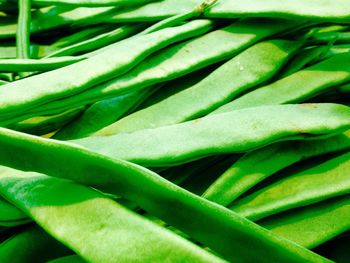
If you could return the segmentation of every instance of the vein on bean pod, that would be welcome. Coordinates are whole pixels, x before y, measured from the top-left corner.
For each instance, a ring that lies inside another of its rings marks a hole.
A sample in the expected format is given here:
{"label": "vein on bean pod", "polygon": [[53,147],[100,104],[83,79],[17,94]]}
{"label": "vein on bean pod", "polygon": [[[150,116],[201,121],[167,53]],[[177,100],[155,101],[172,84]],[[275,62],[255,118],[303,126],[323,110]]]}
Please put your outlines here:
{"label": "vein on bean pod", "polygon": [[241,215],[255,221],[271,215],[291,209],[315,203],[334,197],[350,193],[350,151],[340,156],[327,161],[319,165],[284,178],[233,203],[230,208]]}
{"label": "vein on bean pod", "polygon": [[[113,136],[89,137],[71,141],[87,148],[105,155],[126,160],[150,167],[169,166],[188,162],[208,156],[218,154],[232,153],[249,151],[278,141],[312,139],[334,135],[350,128],[350,108],[342,105],[332,104],[303,104],[299,105],[278,105],[257,107],[233,111],[221,114],[217,114],[178,124],[150,129],[141,130],[130,133],[121,133]],[[145,149],[153,149],[146,152]]]}
{"label": "vein on bean pod", "polygon": [[350,149],[350,130],[342,134],[327,139],[319,140],[292,142],[283,142],[267,146],[248,153],[243,156],[221,175],[206,191],[202,196],[219,204],[226,206],[255,185],[277,172],[293,164],[311,157]]}
{"label": "vein on bean pod", "polygon": [[147,220],[93,189],[65,180],[50,177],[36,173],[26,173],[12,169],[2,167],[2,173],[0,179],[0,192],[7,199],[19,207],[47,232],[56,239],[81,256],[89,262],[132,262],[140,258],[146,261],[161,262],[165,258],[175,262],[181,262],[185,260],[192,262],[224,262],[218,258],[197,246],[163,228]]}
{"label": "vein on bean pod", "polygon": [[[213,114],[225,112],[234,110],[262,105],[267,105],[293,103],[302,102],[315,96],[335,86],[344,84],[350,81],[350,64],[348,62],[350,58],[350,53],[344,53],[332,57],[310,67],[306,68],[266,86],[260,88],[250,92],[231,102],[224,105],[211,113]],[[309,81],[305,81],[306,78]]]}
{"label": "vein on bean pod", "polygon": [[[239,54],[221,66],[201,81],[195,85],[143,110],[134,113],[125,117],[117,122],[106,127],[93,135],[98,136],[109,136],[114,134],[164,126],[183,122],[204,116],[215,109],[237,97],[240,94],[258,85],[267,81],[276,74],[279,70],[298,49],[300,45],[294,41],[276,40],[265,41],[258,43]],[[159,112],[164,113],[159,117]],[[259,67],[255,67],[258,63]]]}
{"label": "vein on bean pod", "polygon": [[145,88],[157,83],[179,77],[217,62],[225,60],[261,39],[296,26],[301,23],[284,20],[266,19],[244,19],[244,20],[236,22],[227,27],[211,32],[199,37],[160,51],[144,61],[129,72],[121,76],[89,90],[67,98],[61,101],[55,101],[37,108],[36,112],[28,113],[30,115],[46,112],[52,112],[58,113],[62,110],[84,104],[92,103],[105,98],[114,97],[123,93],[129,92]]}
{"label": "vein on bean pod", "polygon": [[[168,28],[149,34],[127,39],[117,43],[112,47],[97,55],[65,67],[26,78],[6,85],[0,91],[0,113],[1,117],[12,116],[16,114],[20,114],[43,103],[78,93],[111,78],[122,74],[126,72],[149,55],[158,50],[166,46],[179,41],[205,33],[212,28],[213,22],[206,20],[196,20],[178,27]],[[37,83],[45,83],[44,87]]]}
{"label": "vein on bean pod", "polygon": [[350,230],[350,224],[349,220],[350,214],[350,196],[348,195],[337,197],[318,203],[286,212],[275,216],[269,217],[258,222],[261,225],[275,233],[310,249],[314,248]]}
{"label": "vein on bean pod", "polygon": [[[279,237],[225,208],[194,195],[162,178],[150,170],[128,162],[103,156],[70,143],[41,138],[0,128],[0,163],[13,168],[29,171],[35,171],[53,176],[67,179],[124,197],[140,205],[140,207],[187,234],[215,251],[229,261],[242,262],[252,261],[269,262],[273,261],[282,262],[329,262],[328,260],[285,239]],[[21,190],[26,200],[33,195],[31,191],[27,191],[22,187],[16,187],[15,191],[8,191],[9,187],[14,187],[14,183],[11,179],[2,190],[20,197],[17,193]],[[62,184],[53,184],[63,186],[54,200],[59,201],[67,195],[61,196],[62,191],[68,193],[67,184],[72,184],[64,180]],[[116,216],[121,217],[121,220],[125,220],[125,216],[117,212]],[[25,183],[23,176],[18,181],[19,185]],[[26,202],[21,205],[34,205],[30,202]],[[62,224],[61,217],[53,217],[60,220],[58,224]],[[116,247],[113,243],[113,252],[117,253]],[[70,216],[63,210],[62,216]],[[79,231],[79,235],[75,235],[76,239],[80,236],[83,231]],[[102,209],[101,213],[110,211],[108,209]],[[100,251],[91,248],[88,252]],[[102,216],[103,219],[108,220],[109,216]],[[253,245],[255,254],[250,252]],[[52,191],[44,191],[48,196]],[[37,191],[47,189],[38,187]],[[79,214],[85,214],[83,208]],[[94,209],[100,207],[93,204]],[[79,211],[71,207],[75,213]],[[44,201],[51,200],[44,197]],[[132,224],[132,230],[136,226]],[[49,216],[50,212],[44,214]],[[142,227],[141,232],[146,228]],[[139,237],[144,238],[145,234]],[[101,199],[92,199],[98,201]]]}

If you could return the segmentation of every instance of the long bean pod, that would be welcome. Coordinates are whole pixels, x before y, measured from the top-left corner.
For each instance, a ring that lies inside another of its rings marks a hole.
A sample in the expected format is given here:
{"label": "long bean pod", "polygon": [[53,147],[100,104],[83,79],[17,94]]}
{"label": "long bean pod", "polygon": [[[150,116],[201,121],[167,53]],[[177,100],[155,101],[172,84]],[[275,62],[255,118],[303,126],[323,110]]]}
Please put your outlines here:
{"label": "long bean pod", "polygon": [[[350,224],[349,220],[350,214],[350,199],[349,195],[343,196],[327,200],[323,202],[293,210],[277,216],[267,218],[258,223],[275,233],[308,248],[314,248],[349,230],[350,230]],[[320,231],[320,226],[322,226],[322,231]]]}
{"label": "long bean pod", "polygon": [[[306,68],[266,86],[260,88],[248,93],[237,99],[217,109],[212,113],[220,113],[243,108],[254,107],[261,105],[266,105],[292,103],[302,102],[320,93],[337,85],[345,84],[350,81],[350,64],[346,62],[350,60],[350,53],[343,53],[335,56],[310,67]],[[305,81],[306,78],[309,81]]]}
{"label": "long bean pod", "polygon": [[[248,0],[244,1],[220,1],[206,12],[204,15],[211,18],[223,18],[252,17],[256,16],[261,17],[272,17],[302,19],[321,21],[350,22],[350,8],[347,0],[329,0],[323,1],[322,6],[318,0],[307,0],[297,3],[293,0],[286,0],[282,2],[277,0],[268,0],[263,2],[259,0]],[[129,9],[130,10],[123,10],[113,16],[110,20],[121,22],[122,21],[136,21],[157,20],[190,11],[193,7],[199,4],[202,0],[164,0]]]}
{"label": "long bean pod", "polygon": [[[240,94],[270,79],[288,60],[296,51],[299,47],[298,43],[290,41],[276,40],[261,42],[249,48],[233,58],[221,66],[200,82],[195,85],[143,110],[136,112],[109,126],[94,134],[97,136],[106,136],[124,132],[132,132],[138,130],[159,127],[179,123],[201,117],[207,114],[222,105],[229,102]],[[160,117],[159,112],[163,113]],[[259,63],[259,67],[255,66]]]}
{"label": "long bean pod", "polygon": [[[221,206],[215,204],[190,193],[162,178],[149,170],[134,164],[100,155],[68,143],[45,139],[0,128],[0,143],[2,151],[0,151],[0,163],[4,165],[18,169],[35,171],[58,177],[74,180],[79,183],[86,184],[98,189],[125,197],[139,204],[142,208],[151,213],[201,242],[231,261],[244,262],[251,260],[258,260],[262,262],[278,261],[283,262],[329,262],[329,261],[295,244],[273,234]],[[14,182],[10,180],[4,190],[14,185]],[[26,195],[31,196],[30,191],[20,188]],[[250,252],[253,245],[255,253]],[[62,191],[67,192],[67,188],[63,187]],[[63,199],[55,198],[56,202]],[[122,214],[120,220],[125,220]],[[50,190],[45,192],[50,195]],[[94,204],[94,209],[99,207]],[[38,190],[46,188],[35,188]],[[28,201],[24,204],[30,205]],[[96,251],[94,248],[89,251]],[[63,216],[68,214],[63,212]],[[62,220],[58,220],[60,225]]]}
{"label": "long bean pod", "polygon": [[350,131],[347,131],[346,133],[326,139],[320,140],[293,142],[283,142],[275,144],[250,152],[243,156],[220,176],[206,191],[202,196],[208,199],[225,206],[228,205],[249,189],[263,180],[286,167],[305,159],[315,156],[350,149]]}
{"label": "long bean pod", "polygon": [[[212,28],[212,22],[207,20],[196,20],[181,26],[172,28],[168,28],[149,34],[140,36],[116,43],[112,47],[97,55],[71,65],[48,72],[23,79],[6,85],[0,91],[0,116],[8,115],[12,116],[16,113],[20,114],[31,108],[47,102],[80,92],[113,77],[123,74],[150,54],[172,43],[204,33]],[[45,86],[38,85],[38,83],[45,83]],[[70,74],[73,70],[75,74]],[[49,85],[50,89],[45,88]]]}
{"label": "long bean pod", "polygon": [[40,107],[30,115],[51,111],[55,112],[80,105],[95,102],[97,100],[116,96],[123,93],[144,88],[157,83],[179,77],[217,62],[227,59],[252,44],[261,39],[296,26],[301,24],[285,20],[255,19],[247,19],[234,23],[229,26],[209,33],[202,36],[174,46],[158,53],[141,63],[129,72],[120,77],[98,86],[90,90],[62,101],[54,102]]}
{"label": "long bean pod", "polygon": [[[245,152],[277,141],[299,139],[311,139],[344,131],[350,127],[350,108],[342,105],[330,104],[314,104],[310,105],[281,105],[250,108],[206,117],[183,123],[151,129],[140,130],[130,133],[122,133],[112,136],[84,138],[72,141],[83,146],[105,155],[123,159],[147,166],[168,166],[190,161],[214,154]],[[145,151],[145,149],[152,149],[152,151]]]}
{"label": "long bean pod", "polygon": [[[161,262],[165,258],[176,262],[185,260],[199,262],[223,262],[223,261],[184,239],[168,231],[145,219],[92,189],[64,180],[49,177],[35,173],[26,174],[20,171],[2,168],[2,172],[0,180],[0,192],[10,201],[17,205],[51,235],[90,262],[132,262],[141,257],[145,260],[151,260],[155,262]],[[94,249],[99,246],[98,250]]]}
{"label": "long bean pod", "polygon": [[286,210],[318,202],[334,197],[350,193],[350,153],[347,153],[319,165],[280,180],[233,203],[230,208],[242,215],[253,220],[257,220]]}

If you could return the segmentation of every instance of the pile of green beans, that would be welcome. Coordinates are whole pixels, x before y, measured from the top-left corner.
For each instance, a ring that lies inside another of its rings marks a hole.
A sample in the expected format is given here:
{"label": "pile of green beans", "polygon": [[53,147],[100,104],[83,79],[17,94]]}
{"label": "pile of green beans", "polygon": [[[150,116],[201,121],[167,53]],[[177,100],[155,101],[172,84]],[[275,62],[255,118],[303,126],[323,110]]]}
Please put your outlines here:
{"label": "pile of green beans", "polygon": [[231,1],[222,0],[0,0],[0,262],[11,263],[40,262],[63,263],[195,262],[320,263],[333,262],[348,263],[350,259],[350,85],[350,0],[264,0]]}

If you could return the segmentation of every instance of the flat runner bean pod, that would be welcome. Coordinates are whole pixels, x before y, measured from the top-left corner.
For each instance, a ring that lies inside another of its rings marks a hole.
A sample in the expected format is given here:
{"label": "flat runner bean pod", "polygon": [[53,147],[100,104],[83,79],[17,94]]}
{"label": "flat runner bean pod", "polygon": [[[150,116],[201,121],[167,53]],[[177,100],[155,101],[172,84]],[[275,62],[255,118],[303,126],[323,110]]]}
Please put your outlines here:
{"label": "flat runner bean pod", "polygon": [[89,136],[91,134],[115,122],[128,112],[131,112],[135,109],[142,108],[159,101],[167,97],[191,86],[198,82],[202,79],[210,72],[212,67],[208,67],[203,70],[197,71],[193,73],[164,84],[160,84],[160,87],[149,88],[139,91],[133,92],[118,96],[114,98],[103,100],[92,105],[84,112],[82,116],[68,124],[57,132],[52,138],[63,140],[72,139],[76,139]]}
{"label": "flat runner bean pod", "polygon": [[349,152],[319,165],[295,174],[282,179],[233,203],[229,208],[245,217],[255,221],[271,215],[285,211],[294,208],[304,206],[322,201],[334,197],[344,195],[350,193],[350,152]]}
{"label": "flat runner bean pod", "polygon": [[[270,40],[272,41],[261,42],[249,48],[233,58],[221,66],[201,81],[195,85],[143,110],[134,113],[125,117],[117,122],[106,127],[93,135],[98,136],[107,136],[125,132],[133,132],[133,131],[164,126],[179,123],[201,117],[216,109],[220,106],[230,101],[244,92],[268,80],[275,75],[278,71],[298,49],[300,46],[296,42],[281,40]],[[257,63],[260,67],[255,67]],[[158,112],[162,112],[161,117]]]}
{"label": "flat runner bean pod", "polygon": [[281,170],[293,164],[314,156],[350,149],[350,131],[327,139],[295,142],[283,142],[267,146],[248,153],[243,156],[220,176],[206,191],[202,197],[222,205],[227,206],[241,195],[254,186],[268,177]]}
{"label": "flat runner bean pod", "polygon": [[141,89],[160,82],[176,78],[218,62],[229,58],[243,49],[263,38],[276,34],[280,32],[301,25],[299,23],[286,20],[264,19],[246,19],[234,23],[229,26],[206,34],[202,36],[160,51],[144,61],[129,72],[117,78],[90,90],[57,103],[53,102],[38,108],[36,114],[53,110],[58,111],[75,106],[96,102],[98,100],[116,96],[123,93]]}
{"label": "flat runner bean pod", "polygon": [[[22,113],[41,104],[80,92],[111,78],[123,74],[141,61],[146,57],[154,52],[171,44],[206,32],[212,28],[213,24],[210,20],[196,20],[178,27],[168,28],[149,34],[127,39],[112,45],[112,47],[97,55],[71,65],[38,75],[30,77],[5,85],[0,91],[0,112],[1,118],[6,115],[11,116]],[[45,86],[38,85],[38,83],[45,83]]]}
{"label": "flat runner bean pod", "polygon": [[348,195],[330,199],[323,202],[289,211],[280,215],[269,217],[259,222],[259,224],[277,234],[295,242],[309,249],[314,248],[349,230],[350,230],[350,224],[349,220],[350,214],[350,196]]}
{"label": "flat runner bean pod", "polygon": [[[151,129],[140,130],[132,133],[121,133],[113,136],[97,137],[92,137],[75,140],[73,142],[105,155],[126,160],[150,167],[176,165],[216,154],[244,152],[278,141],[298,139],[314,139],[320,136],[327,136],[347,130],[350,124],[350,108],[342,105],[332,104],[315,104],[311,105],[279,105],[250,108],[206,117],[183,123]],[[145,151],[145,149],[152,149],[152,151]]]}
{"label": "flat runner bean pod", "polygon": [[[328,89],[338,85],[344,84],[350,81],[350,63],[347,62],[350,60],[350,53],[345,53],[337,55],[312,66],[304,69],[268,85],[252,91],[233,101],[224,105],[216,110],[212,112],[212,114],[221,113],[239,109],[264,105],[295,103],[304,101]],[[305,81],[306,78],[309,81]]]}
{"label": "flat runner bean pod", "polygon": [[[91,152],[73,144],[37,137],[0,128],[0,163],[4,165],[18,169],[35,171],[62,178],[68,179],[111,193],[124,197],[140,205],[140,207],[187,234],[218,253],[230,261],[243,262],[259,260],[259,262],[330,262],[314,253],[275,235],[229,210],[199,197],[171,183],[150,170],[122,160],[113,159]],[[13,182],[9,182],[8,186],[13,186]],[[23,192],[30,196],[30,191]],[[67,189],[64,187],[62,191],[66,193]],[[253,245],[254,253],[250,252]],[[125,220],[122,214],[120,219]],[[93,205],[95,209],[100,206]],[[50,195],[50,190],[45,192]],[[17,194],[17,190],[11,193]],[[103,212],[109,211],[103,208]],[[63,220],[59,220],[60,225]],[[103,218],[108,219],[109,216]]]}
{"label": "flat runner bean pod", "polygon": [[[138,24],[136,25],[125,25],[111,31],[100,34],[96,36],[74,44],[69,45],[65,47],[50,53],[47,57],[68,56],[74,55],[80,53],[90,51],[101,48],[105,46],[110,45],[116,42],[132,35],[140,30],[143,26]],[[85,55],[90,56],[89,53]]]}
{"label": "flat runner bean pod", "polygon": [[39,59],[0,59],[0,71],[5,72],[20,72],[41,71],[48,71],[56,69],[73,64],[74,63],[84,60],[85,58],[81,56],[77,57],[70,57],[47,58]]}
{"label": "flat runner bean pod", "polygon": [[66,112],[57,115],[49,116],[40,116],[31,118],[8,126],[7,128],[14,130],[23,132],[36,135],[42,135],[50,133],[55,131],[61,128],[73,119],[79,116],[84,110],[84,108],[80,108],[76,109],[72,109]]}
{"label": "flat runner bean pod", "polygon": [[[284,0],[286,1],[272,0],[263,1],[257,0],[247,0],[243,1],[220,1],[204,13],[205,17],[216,18],[228,18],[247,17],[247,16],[288,18],[321,21],[350,22],[350,8],[347,0],[324,0],[321,5],[320,0],[307,0],[295,2],[294,0]],[[133,21],[159,20],[171,16],[187,12],[191,10],[195,6],[201,3],[202,0],[165,0],[157,2],[150,3],[140,7],[131,8],[128,10],[123,10],[113,16],[111,20],[120,22]]]}
{"label": "flat runner bean pod", "polygon": [[49,6],[53,5],[60,6],[65,6],[90,7],[111,6],[122,6],[139,5],[148,3],[156,1],[157,0],[32,0],[33,4],[40,6]]}
{"label": "flat runner bean pod", "polygon": [[63,180],[34,173],[27,174],[22,172],[7,168],[0,178],[0,192],[11,202],[17,205],[53,237],[71,249],[89,262],[134,262],[141,257],[144,261],[161,262],[165,258],[175,262],[187,261],[191,262],[225,262],[188,241],[145,219],[114,201],[105,197],[100,193],[87,187]]}
{"label": "flat runner bean pod", "polygon": [[35,262],[45,262],[49,260],[67,255],[72,254],[72,252],[50,236],[42,230],[37,226],[32,225],[26,228],[20,232],[15,234],[0,244],[0,261],[3,263],[12,263]]}
{"label": "flat runner bean pod", "polygon": [[[6,224],[6,222],[11,221],[23,221],[24,219],[28,219],[28,217],[20,210],[2,198],[0,198],[0,226],[8,226],[8,224]],[[1,224],[5,221],[5,225]]]}
{"label": "flat runner bean pod", "polygon": [[89,135],[116,121],[131,111],[138,106],[141,102],[154,93],[157,88],[150,88],[125,94],[111,99],[101,101],[94,104],[85,111],[83,113],[79,118],[73,120],[64,127],[57,132],[53,137],[59,139],[72,139],[81,138]]}
{"label": "flat runner bean pod", "polygon": [[17,58],[21,58],[25,59],[30,57],[30,35],[31,13],[31,0],[18,0],[18,10],[19,8],[18,22],[16,36],[16,38]]}
{"label": "flat runner bean pod", "polygon": [[[118,9],[114,7],[97,7],[93,8],[87,7],[73,8],[69,8],[49,7],[34,11],[32,15],[30,33],[36,33],[56,29],[60,27],[66,26],[73,23],[98,24],[100,23],[101,19],[105,17],[110,15]],[[0,39],[3,38],[15,37],[16,35],[17,23],[15,21],[1,25],[0,35]]]}

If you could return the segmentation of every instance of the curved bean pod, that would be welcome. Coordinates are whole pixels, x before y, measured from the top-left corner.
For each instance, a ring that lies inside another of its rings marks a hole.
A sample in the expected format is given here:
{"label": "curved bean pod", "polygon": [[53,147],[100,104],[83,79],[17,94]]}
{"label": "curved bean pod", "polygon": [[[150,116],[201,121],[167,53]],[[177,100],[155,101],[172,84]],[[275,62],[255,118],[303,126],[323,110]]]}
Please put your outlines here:
{"label": "curved bean pod", "polygon": [[[220,1],[206,12],[204,15],[211,18],[233,18],[250,16],[267,17],[294,18],[321,21],[325,21],[350,22],[350,8],[347,0],[324,0],[321,6],[319,0],[308,0],[295,2],[294,0],[286,0],[282,2],[278,0],[269,0],[265,1],[255,0],[248,0],[244,1]],[[116,14],[112,17],[113,21],[136,21],[157,20],[190,11],[193,7],[199,4],[203,0],[163,0],[165,1],[155,2],[139,7],[131,8],[128,10],[123,10]]]}
{"label": "curved bean pod", "polygon": [[[122,196],[134,202],[147,211],[206,245],[230,261],[243,262],[259,260],[259,262],[269,262],[273,261],[282,262],[329,262],[329,261],[295,244],[277,236],[241,217],[229,210],[192,194],[162,178],[153,172],[147,169],[134,164],[100,155],[69,143],[45,139],[0,128],[0,162],[4,165],[23,170],[33,170],[53,176],[69,179],[80,183],[89,185],[100,190]],[[251,253],[250,246],[254,246],[254,253]],[[23,192],[30,196],[30,191]],[[125,220],[122,214],[120,220]],[[101,212],[109,211],[104,208]],[[8,187],[14,184],[9,182]],[[68,189],[62,188],[65,193]],[[94,209],[99,207],[94,204]],[[46,191],[48,195],[51,191]],[[59,219],[59,224],[63,223]]]}
{"label": "curved bean pod", "polygon": [[32,118],[7,126],[7,128],[14,130],[23,132],[36,135],[42,135],[47,134],[53,132],[62,127],[70,121],[76,117],[85,109],[81,108],[77,109],[72,109],[68,111],[58,115],[48,116],[40,116]]}
{"label": "curved bean pod", "polygon": [[[288,60],[296,51],[300,46],[296,42],[280,40],[274,40],[259,43],[249,48],[233,58],[221,66],[204,79],[195,85],[143,110],[134,113],[125,117],[117,122],[106,127],[93,135],[98,136],[108,136],[124,132],[131,132],[144,129],[164,126],[179,123],[201,117],[207,114],[222,105],[230,101],[245,91],[270,79]],[[164,113],[159,117],[159,112]],[[257,63],[260,67],[255,67]]]}
{"label": "curved bean pod", "polygon": [[350,216],[350,195],[340,196],[323,202],[293,210],[277,216],[268,218],[258,223],[275,233],[308,248],[314,248],[349,230],[350,230],[350,224],[349,220]]}
{"label": "curved bean pod", "polygon": [[33,59],[0,59],[0,71],[7,72],[20,72],[41,71],[48,71],[56,69],[73,64],[74,63],[84,60],[86,58],[79,56],[81,57],[63,57],[55,58]]}
{"label": "curved bean pod", "polygon": [[18,23],[16,35],[17,59],[18,58],[22,58],[24,59],[29,58],[30,54],[30,35],[31,13],[31,0],[19,0],[18,3],[19,12],[18,19]]}
{"label": "curved bean pod", "polygon": [[84,137],[99,130],[108,125],[116,121],[139,105],[139,104],[153,93],[156,90],[151,88],[142,90],[125,94],[111,99],[101,101],[94,104],[85,111],[83,113],[79,118],[73,120],[64,127],[57,132],[53,137],[57,139],[75,139]]}
{"label": "curved bean pod", "polygon": [[[41,104],[70,95],[75,94],[116,76],[123,74],[141,61],[146,57],[157,50],[171,44],[206,32],[212,28],[213,22],[206,20],[196,20],[178,27],[168,28],[152,33],[146,35],[142,35],[119,42],[97,55],[71,65],[48,72],[23,79],[6,85],[0,91],[0,112],[1,118],[21,114],[29,109],[34,108]],[[38,85],[38,83],[45,83],[46,85]]]}
{"label": "curved bean pod", "polygon": [[48,263],[86,263],[86,261],[82,259],[82,258],[77,255],[71,255],[73,256],[68,256],[55,259],[47,262]]}
{"label": "curved bean pod", "polygon": [[232,204],[229,208],[243,216],[255,221],[271,215],[291,209],[315,203],[334,197],[350,193],[350,152],[332,159],[322,164],[285,178],[237,201]]}
{"label": "curved bean pod", "polygon": [[345,132],[347,133],[332,137],[328,139],[296,142],[283,142],[264,147],[248,153],[242,157],[221,175],[206,191],[202,197],[222,205],[227,206],[245,192],[263,180],[277,172],[293,164],[305,159],[315,156],[350,149],[350,131]]}
{"label": "curved bean pod", "polygon": [[93,7],[114,6],[122,6],[139,5],[148,3],[156,1],[157,0],[32,0],[33,4],[40,6],[49,6],[53,5],[60,6],[68,6],[87,7]]}
{"label": "curved bean pod", "polygon": [[[335,56],[310,67],[306,68],[264,87],[254,90],[231,102],[226,104],[211,113],[213,114],[220,113],[244,108],[275,104],[298,103],[310,98],[334,86],[344,84],[350,81],[350,63],[346,63],[350,60],[350,53],[343,53]],[[309,81],[305,81],[306,78]]]}
{"label": "curved bean pod", "polygon": [[237,22],[227,27],[211,32],[199,37],[160,51],[137,66],[129,72],[115,79],[72,97],[58,102],[53,102],[38,108],[35,114],[39,114],[45,112],[54,110],[56,112],[64,109],[95,102],[102,99],[113,97],[123,93],[141,89],[160,82],[176,78],[215,63],[229,58],[238,52],[261,39],[296,26],[300,23],[285,20],[255,19],[246,19]]}
{"label": "curved bean pod", "polygon": [[100,193],[87,187],[63,180],[49,177],[35,173],[28,174],[11,169],[6,169],[5,173],[0,176],[0,192],[11,202],[17,205],[52,236],[77,253],[89,262],[133,262],[138,259],[155,262],[161,262],[165,258],[175,262],[182,262],[187,260],[191,262],[224,262],[218,258],[188,241],[153,223],[144,219],[139,215],[125,208],[121,205],[105,197]]}
{"label": "curved bean pod", "polygon": [[6,225],[2,225],[2,222],[13,221],[20,221],[24,219],[28,219],[28,217],[20,210],[16,207],[11,204],[4,199],[2,198],[0,198],[0,225],[3,226],[7,226],[7,223]]}
{"label": "curved bean pod", "polygon": [[[144,26],[140,25],[126,25],[111,31],[104,33],[100,34],[96,36],[65,47],[58,50],[50,53],[47,57],[67,56],[76,55],[74,54],[90,51],[101,48],[114,43],[120,40],[130,36],[134,34],[140,30]],[[85,54],[85,56],[91,56],[91,54]]]}
{"label": "curved bean pod", "polygon": [[[350,127],[350,108],[342,105],[330,104],[315,104],[311,105],[281,105],[250,108],[206,117],[183,123],[151,129],[140,130],[132,133],[121,133],[116,135],[103,137],[92,137],[75,140],[73,142],[105,155],[130,161],[150,167],[175,165],[215,154],[245,152],[277,141],[299,139],[311,139],[344,131]],[[146,152],[145,149],[153,149]]]}
{"label": "curved bean pod", "polygon": [[22,231],[18,233],[6,240],[0,244],[0,261],[3,263],[12,263],[35,262],[42,262],[66,255],[72,254],[72,252],[43,231],[39,227],[35,226],[29,226]]}

